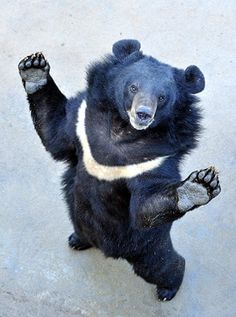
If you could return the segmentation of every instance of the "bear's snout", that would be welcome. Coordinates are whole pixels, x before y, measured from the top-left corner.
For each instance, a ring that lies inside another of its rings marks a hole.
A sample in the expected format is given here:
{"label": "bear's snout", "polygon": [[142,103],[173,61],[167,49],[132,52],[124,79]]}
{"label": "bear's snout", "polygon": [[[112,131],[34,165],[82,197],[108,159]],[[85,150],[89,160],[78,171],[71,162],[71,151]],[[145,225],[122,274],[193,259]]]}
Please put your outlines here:
{"label": "bear's snout", "polygon": [[140,105],[136,110],[136,114],[137,118],[141,121],[139,122],[145,122],[151,119],[153,115],[153,112],[151,108],[145,105]]}
{"label": "bear's snout", "polygon": [[131,125],[137,130],[143,130],[149,127],[153,121],[156,112],[157,106],[156,102],[150,98],[138,98],[138,96],[135,96],[132,103],[131,109],[128,113]]}

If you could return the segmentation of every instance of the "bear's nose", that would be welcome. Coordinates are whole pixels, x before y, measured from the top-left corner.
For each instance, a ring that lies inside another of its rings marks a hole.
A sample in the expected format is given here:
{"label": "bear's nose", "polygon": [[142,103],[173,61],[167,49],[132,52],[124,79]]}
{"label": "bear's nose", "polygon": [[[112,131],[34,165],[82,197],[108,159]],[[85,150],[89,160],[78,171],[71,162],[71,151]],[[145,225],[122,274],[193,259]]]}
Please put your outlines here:
{"label": "bear's nose", "polygon": [[137,117],[142,121],[147,121],[147,120],[152,118],[152,114],[153,114],[151,109],[149,109],[151,108],[144,105],[142,105],[137,108],[136,113]]}

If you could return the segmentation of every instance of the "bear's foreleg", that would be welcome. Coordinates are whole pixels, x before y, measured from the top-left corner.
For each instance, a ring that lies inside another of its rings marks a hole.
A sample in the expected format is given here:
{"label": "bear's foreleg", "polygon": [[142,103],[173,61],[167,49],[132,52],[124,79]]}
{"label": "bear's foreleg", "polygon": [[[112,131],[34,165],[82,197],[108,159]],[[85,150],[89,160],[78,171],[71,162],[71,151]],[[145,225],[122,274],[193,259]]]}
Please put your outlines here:
{"label": "bear's foreleg", "polygon": [[[145,196],[143,193],[138,195],[136,193],[136,200],[135,207],[139,206],[138,210],[135,213],[135,218],[132,214],[135,223],[142,227],[154,227],[161,224],[173,221],[183,216],[187,212],[201,206],[206,204],[220,193],[221,189],[219,183],[218,175],[213,167],[191,173],[187,179],[177,184],[170,186],[161,186],[161,190],[156,189],[156,193],[150,194],[146,191]],[[140,202],[140,196],[143,200],[143,203]]]}
{"label": "bear's foreleg", "polygon": [[73,139],[69,132],[66,113],[66,109],[67,101],[66,97],[62,94],[49,74],[50,67],[49,64],[44,57],[42,53],[35,53],[21,60],[18,66],[20,75],[22,79],[25,90],[27,94],[33,121],[35,128],[41,139],[47,151],[49,151],[55,159],[62,160],[72,160],[75,156],[75,148],[73,143]]}

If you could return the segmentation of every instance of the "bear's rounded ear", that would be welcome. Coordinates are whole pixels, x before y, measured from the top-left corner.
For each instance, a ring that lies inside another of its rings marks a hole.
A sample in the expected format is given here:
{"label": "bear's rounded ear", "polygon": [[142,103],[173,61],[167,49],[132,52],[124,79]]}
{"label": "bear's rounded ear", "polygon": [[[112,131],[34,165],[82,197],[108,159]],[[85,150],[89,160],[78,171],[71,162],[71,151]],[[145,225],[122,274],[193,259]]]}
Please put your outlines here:
{"label": "bear's rounded ear", "polygon": [[140,42],[136,40],[130,39],[123,39],[125,40],[121,40],[113,44],[113,48],[112,49],[113,53],[119,60],[123,60],[124,59],[131,54],[140,50],[141,46]]}
{"label": "bear's rounded ear", "polygon": [[201,92],[205,87],[205,79],[203,74],[197,66],[193,65],[190,66],[185,69],[184,74],[184,78],[185,84],[187,88],[190,93],[195,94]]}

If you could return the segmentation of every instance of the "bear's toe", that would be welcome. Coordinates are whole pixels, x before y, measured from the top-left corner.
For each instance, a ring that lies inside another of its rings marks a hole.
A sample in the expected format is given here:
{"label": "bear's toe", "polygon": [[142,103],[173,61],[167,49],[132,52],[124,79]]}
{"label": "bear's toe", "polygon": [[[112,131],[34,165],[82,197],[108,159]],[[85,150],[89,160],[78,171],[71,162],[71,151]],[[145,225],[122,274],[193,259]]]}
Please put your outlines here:
{"label": "bear's toe", "polygon": [[37,53],[32,54],[22,59],[18,65],[19,71],[25,71],[31,68],[41,69],[45,71],[49,70],[49,65],[44,56],[41,52],[37,52]]}

